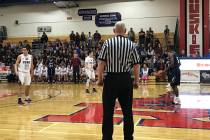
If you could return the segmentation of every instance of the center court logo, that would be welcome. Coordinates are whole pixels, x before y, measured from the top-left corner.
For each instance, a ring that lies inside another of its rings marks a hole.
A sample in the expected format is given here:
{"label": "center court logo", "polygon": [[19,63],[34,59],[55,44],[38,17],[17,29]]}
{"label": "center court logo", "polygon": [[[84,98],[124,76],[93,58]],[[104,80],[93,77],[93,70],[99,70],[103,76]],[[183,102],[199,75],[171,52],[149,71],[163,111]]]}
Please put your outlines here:
{"label": "center court logo", "polygon": [[[210,120],[209,122],[210,113],[209,115],[210,110],[206,109],[178,109],[172,105],[166,105],[170,100],[170,94],[164,94],[157,98],[140,98],[134,99],[133,104],[133,113],[135,117],[139,117],[139,121],[134,123],[138,126],[157,127],[178,128],[201,129],[210,129]],[[53,122],[66,122],[70,123],[101,124],[102,122],[102,114],[103,116],[102,107],[102,103],[80,103],[74,106],[76,107],[80,107],[80,110],[69,115],[48,115],[36,120],[36,121]],[[114,118],[114,124],[117,125],[121,124],[123,121],[122,115],[121,108],[117,105],[115,109]],[[141,116],[144,116],[144,119],[141,119]]]}

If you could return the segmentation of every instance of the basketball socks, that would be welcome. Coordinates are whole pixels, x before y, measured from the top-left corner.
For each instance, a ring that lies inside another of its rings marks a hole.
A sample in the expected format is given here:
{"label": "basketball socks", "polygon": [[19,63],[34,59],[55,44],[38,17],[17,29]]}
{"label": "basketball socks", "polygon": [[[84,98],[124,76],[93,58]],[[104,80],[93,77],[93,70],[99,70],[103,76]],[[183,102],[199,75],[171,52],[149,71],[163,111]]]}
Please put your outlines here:
{"label": "basketball socks", "polygon": [[18,101],[19,106],[20,105],[24,105],[24,103],[23,103],[21,98],[19,96]]}
{"label": "basketball socks", "polygon": [[86,93],[90,93],[89,89],[86,89]]}
{"label": "basketball socks", "polygon": [[25,100],[28,104],[29,102],[30,104],[31,100],[29,96],[27,96],[26,95]]}
{"label": "basketball socks", "polygon": [[93,88],[93,92],[97,92],[95,88]]}

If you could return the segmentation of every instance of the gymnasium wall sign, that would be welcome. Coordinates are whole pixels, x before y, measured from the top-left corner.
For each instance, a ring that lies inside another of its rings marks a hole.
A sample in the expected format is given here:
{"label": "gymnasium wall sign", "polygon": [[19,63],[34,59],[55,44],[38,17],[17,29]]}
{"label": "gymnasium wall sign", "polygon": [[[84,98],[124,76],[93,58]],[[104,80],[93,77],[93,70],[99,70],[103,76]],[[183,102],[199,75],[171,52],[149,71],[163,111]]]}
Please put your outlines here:
{"label": "gymnasium wall sign", "polygon": [[95,22],[96,26],[101,27],[105,27],[114,26],[116,22],[121,21],[121,14],[118,12],[114,12],[110,13],[98,13],[95,18]]}
{"label": "gymnasium wall sign", "polygon": [[92,16],[90,15],[84,15],[83,17],[83,21],[91,21],[92,20]]}
{"label": "gymnasium wall sign", "polygon": [[51,32],[52,31],[52,27],[50,26],[39,26],[38,28],[37,26],[37,31],[40,32]]}
{"label": "gymnasium wall sign", "polygon": [[186,13],[187,17],[186,16],[187,28],[187,52],[188,56],[194,54],[197,49],[199,51],[201,56],[203,56],[203,27],[204,29],[203,22],[204,15],[203,12],[203,0],[187,0],[187,9]]}
{"label": "gymnasium wall sign", "polygon": [[89,9],[79,9],[78,11],[78,15],[81,16],[90,15],[88,16],[92,15],[96,15],[97,13],[97,9],[93,8]]}
{"label": "gymnasium wall sign", "polygon": [[200,71],[198,70],[184,70],[182,71],[181,72],[181,82],[198,83],[200,82]]}

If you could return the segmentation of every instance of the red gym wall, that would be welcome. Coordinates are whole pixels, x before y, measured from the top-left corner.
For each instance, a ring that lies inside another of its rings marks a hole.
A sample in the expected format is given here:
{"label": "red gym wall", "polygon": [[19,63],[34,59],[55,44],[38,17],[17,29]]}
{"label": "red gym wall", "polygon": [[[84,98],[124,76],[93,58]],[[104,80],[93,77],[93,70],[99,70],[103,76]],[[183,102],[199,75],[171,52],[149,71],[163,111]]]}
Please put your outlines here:
{"label": "red gym wall", "polygon": [[179,44],[180,48],[179,50],[180,54],[183,49],[187,52],[187,56],[189,56],[194,53],[195,53],[196,50],[199,50],[201,56],[204,56],[208,54],[209,42],[209,0],[180,0],[180,17],[179,21],[180,25],[179,32],[180,41]]}

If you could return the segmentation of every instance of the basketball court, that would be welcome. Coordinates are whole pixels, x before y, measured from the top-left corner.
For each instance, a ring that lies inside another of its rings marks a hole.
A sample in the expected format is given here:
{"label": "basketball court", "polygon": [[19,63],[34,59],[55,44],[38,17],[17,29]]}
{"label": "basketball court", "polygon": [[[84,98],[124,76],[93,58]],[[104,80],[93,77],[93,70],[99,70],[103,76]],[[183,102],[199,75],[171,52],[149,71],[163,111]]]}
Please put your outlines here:
{"label": "basketball court", "polygon": [[[102,97],[103,86],[96,86],[97,92],[92,92],[91,82],[95,82],[99,76],[98,84],[102,84],[102,78],[97,70],[97,64],[100,56],[106,58],[111,57],[109,65],[113,65],[107,73],[131,74],[134,78],[134,87],[139,83],[139,88],[134,88],[133,105],[134,131],[134,140],[210,140],[210,46],[209,42],[210,36],[210,0],[90,0],[0,0],[0,140],[102,140],[103,110]],[[113,140],[123,140],[123,113],[118,101],[116,101],[113,119],[114,129]],[[126,65],[122,62],[127,60],[126,56],[130,49],[120,50],[128,44],[132,45],[132,49],[136,54],[136,63],[129,61]],[[17,94],[22,93],[17,82],[19,77],[23,84],[31,85],[30,90],[26,89],[26,94],[21,97]],[[113,36],[125,38],[135,43],[126,43],[120,39],[116,41],[105,41]],[[119,20],[123,27],[123,34],[116,34],[115,25]],[[117,47],[108,53],[102,52],[112,45]],[[129,71],[140,63],[140,70]],[[177,104],[172,97],[172,93],[180,100]],[[114,82],[121,86],[123,79]],[[173,57],[169,58],[169,48],[171,48],[171,53]],[[124,85],[133,86],[127,80]],[[174,90],[167,86],[169,81]],[[32,69],[35,76],[31,79]],[[176,88],[181,78],[181,85]],[[130,109],[124,109],[131,114]],[[89,62],[85,61],[89,55]],[[100,59],[107,63],[107,59]],[[92,73],[87,75],[87,70]],[[25,54],[21,51],[25,49]],[[178,70],[171,73],[174,69]],[[105,46],[111,42],[109,46]]]}
{"label": "basketball court", "polygon": [[[86,94],[84,90],[84,85],[71,85],[67,84],[61,85],[33,84],[31,90],[31,97],[33,100],[30,105],[21,106],[17,105],[16,101],[17,99],[16,94],[18,91],[18,85],[14,84],[1,84],[0,101],[0,135],[2,140],[43,140],[47,139],[54,140],[64,140],[68,139],[83,140],[97,140],[101,139],[101,132],[102,110],[101,96],[102,88],[98,88],[98,93]],[[206,140],[210,139],[210,104],[210,87],[205,85],[195,84],[182,84],[180,87],[181,106],[175,106],[167,103],[168,97],[168,91],[165,84],[148,83],[148,85],[141,85],[140,88],[134,91],[133,112],[134,114],[135,130],[134,136],[135,140]],[[123,139],[122,126],[122,116],[120,106],[116,104],[114,119],[115,128],[114,135],[114,139],[117,140]]]}

